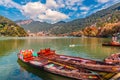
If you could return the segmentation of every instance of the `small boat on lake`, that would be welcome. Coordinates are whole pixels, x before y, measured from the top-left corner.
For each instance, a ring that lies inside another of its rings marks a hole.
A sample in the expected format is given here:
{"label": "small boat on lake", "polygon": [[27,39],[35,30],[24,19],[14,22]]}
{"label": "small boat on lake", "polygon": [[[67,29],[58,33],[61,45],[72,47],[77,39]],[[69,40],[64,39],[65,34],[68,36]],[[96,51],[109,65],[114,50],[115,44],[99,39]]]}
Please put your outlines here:
{"label": "small boat on lake", "polygon": [[120,65],[120,53],[115,53],[117,54],[111,54],[109,57],[105,58],[105,62],[109,64]]}
{"label": "small boat on lake", "polygon": [[38,56],[41,57],[43,57],[47,59],[55,61],[61,63],[74,67],[78,68],[82,68],[98,71],[108,72],[112,72],[116,73],[120,72],[120,65],[116,65],[110,64],[104,62],[92,60],[91,59],[87,59],[83,58],[70,56],[64,55],[59,55],[55,53],[55,51],[48,49],[42,49],[44,50],[40,50],[38,53]]}
{"label": "small boat on lake", "polygon": [[101,45],[105,46],[109,46],[120,47],[120,43],[116,42],[118,43],[114,42],[109,42],[111,43],[104,43]]}
{"label": "small boat on lake", "polygon": [[52,73],[68,77],[73,78],[79,80],[101,80],[99,76],[100,75],[95,74],[91,71],[81,68],[79,68],[79,69],[65,64],[54,61],[41,56],[41,57],[34,56],[32,55],[33,51],[32,50],[28,50],[26,51],[20,51],[20,53],[18,53],[18,59],[27,64],[36,67],[34,68],[39,68]]}

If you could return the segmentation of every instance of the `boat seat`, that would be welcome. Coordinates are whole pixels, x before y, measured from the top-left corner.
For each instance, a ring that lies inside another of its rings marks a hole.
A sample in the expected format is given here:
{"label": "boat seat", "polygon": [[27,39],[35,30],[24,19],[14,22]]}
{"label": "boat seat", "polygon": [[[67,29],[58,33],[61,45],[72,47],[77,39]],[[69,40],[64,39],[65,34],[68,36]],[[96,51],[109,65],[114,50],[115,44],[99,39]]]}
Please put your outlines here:
{"label": "boat seat", "polygon": [[74,70],[70,71],[72,72],[78,72],[80,70],[76,69]]}
{"label": "boat seat", "polygon": [[63,66],[61,66],[56,69],[60,69],[59,70],[63,68]]}

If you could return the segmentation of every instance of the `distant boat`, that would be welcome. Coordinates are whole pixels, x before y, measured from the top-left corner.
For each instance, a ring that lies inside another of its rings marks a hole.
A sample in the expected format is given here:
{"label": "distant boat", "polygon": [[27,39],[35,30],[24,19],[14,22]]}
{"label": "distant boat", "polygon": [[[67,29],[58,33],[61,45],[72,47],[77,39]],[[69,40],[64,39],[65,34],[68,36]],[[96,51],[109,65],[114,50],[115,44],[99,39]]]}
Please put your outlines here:
{"label": "distant boat", "polygon": [[113,44],[111,43],[104,43],[101,45],[105,46],[109,46],[120,47],[120,43]]}

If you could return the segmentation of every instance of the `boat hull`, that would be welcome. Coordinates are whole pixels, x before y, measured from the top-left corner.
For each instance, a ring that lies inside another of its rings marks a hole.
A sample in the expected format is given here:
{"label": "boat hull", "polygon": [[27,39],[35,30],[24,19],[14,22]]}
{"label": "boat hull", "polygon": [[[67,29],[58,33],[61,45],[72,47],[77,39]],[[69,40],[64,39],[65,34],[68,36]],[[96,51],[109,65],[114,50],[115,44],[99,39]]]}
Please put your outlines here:
{"label": "boat hull", "polygon": [[[92,74],[91,73],[84,73],[84,72],[80,72],[80,73],[78,73],[78,75],[76,76],[75,76],[77,73],[74,73],[74,72],[64,72],[64,71],[60,72],[61,70],[55,70],[51,68],[51,69],[50,68],[46,67],[47,64],[49,64],[50,62],[53,62],[53,61],[51,61],[45,58],[42,58],[42,59],[38,57],[39,59],[36,58],[33,58],[33,60],[26,61],[22,59],[18,53],[18,58],[20,60],[26,64],[30,65],[30,66],[36,67],[36,68],[42,69],[48,72],[53,73],[53,74],[57,74],[62,76],[69,77],[69,78],[77,79],[77,80],[100,80],[100,77],[98,75]],[[41,62],[39,59],[43,60],[43,61]],[[36,59],[38,60],[36,61]],[[44,62],[43,64],[42,62]],[[90,75],[91,77],[89,77]],[[35,59],[35,62],[34,59]],[[68,73],[70,73],[68,74]],[[44,59],[44,60],[43,59]]]}
{"label": "boat hull", "polygon": [[113,54],[106,58],[105,57],[105,62],[109,64],[120,65],[120,53],[115,53],[117,54]]}
{"label": "boat hull", "polygon": [[[118,65],[115,66],[115,65],[108,64],[104,62],[96,61],[88,59],[81,58],[79,57],[75,57],[63,55],[56,55],[57,56],[53,55],[56,57],[52,58],[48,58],[48,59],[53,60],[57,62],[61,62],[60,63],[62,62],[64,64],[78,68],[83,68],[95,71],[109,72],[116,73],[120,72],[120,66]],[[62,56],[62,58],[60,57]]]}
{"label": "boat hull", "polygon": [[120,44],[114,44],[106,43],[101,44],[104,46],[109,46],[120,47]]}

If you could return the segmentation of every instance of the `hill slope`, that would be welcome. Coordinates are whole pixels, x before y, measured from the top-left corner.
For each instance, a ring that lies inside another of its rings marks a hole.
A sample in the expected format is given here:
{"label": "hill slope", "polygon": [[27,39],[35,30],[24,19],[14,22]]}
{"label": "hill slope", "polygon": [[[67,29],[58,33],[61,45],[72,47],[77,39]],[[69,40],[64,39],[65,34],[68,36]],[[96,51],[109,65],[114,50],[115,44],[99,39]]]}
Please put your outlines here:
{"label": "hill slope", "polygon": [[[85,27],[93,25],[96,25],[98,27],[104,26],[104,23],[109,22],[107,23],[112,23],[120,21],[120,3],[116,4],[106,9],[104,9],[93,14],[85,18],[74,20],[70,22],[68,22],[63,25],[64,24],[57,26],[56,26],[52,29],[51,30],[52,33],[55,34],[68,33],[72,32],[77,31],[84,28]],[[56,33],[56,30],[60,30],[58,31]]]}
{"label": "hill slope", "polygon": [[16,21],[17,24],[23,27],[26,31],[30,30],[30,32],[34,32],[45,31],[49,31],[53,26],[54,25],[44,22],[37,21],[29,20],[24,20],[22,21]]}
{"label": "hill slope", "polygon": [[12,21],[2,16],[0,16],[0,36],[19,36],[17,37],[27,36],[27,34],[24,30],[24,29],[19,26]]}
{"label": "hill slope", "polygon": [[32,21],[30,24],[24,25],[20,25],[26,30],[30,30],[32,32],[47,31],[49,31],[52,26],[53,25],[48,23],[36,21]]}

